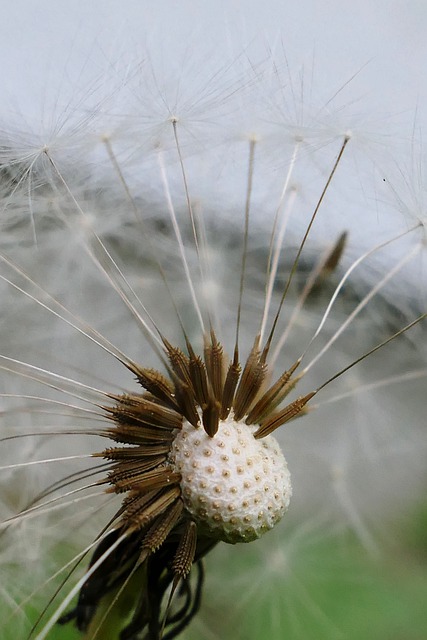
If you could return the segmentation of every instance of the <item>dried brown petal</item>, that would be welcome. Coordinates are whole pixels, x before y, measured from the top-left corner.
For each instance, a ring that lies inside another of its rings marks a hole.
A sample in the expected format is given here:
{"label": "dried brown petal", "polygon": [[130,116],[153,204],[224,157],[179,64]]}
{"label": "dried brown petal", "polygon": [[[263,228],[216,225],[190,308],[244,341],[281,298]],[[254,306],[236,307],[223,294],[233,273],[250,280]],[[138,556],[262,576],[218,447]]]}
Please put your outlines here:
{"label": "dried brown petal", "polygon": [[316,392],[311,392],[305,396],[301,396],[280,411],[274,414],[262,422],[260,426],[253,436],[256,438],[262,438],[270,434],[278,428],[301,413],[308,401],[314,396]]}
{"label": "dried brown petal", "polygon": [[257,336],[244,368],[236,393],[233,406],[234,410],[234,416],[236,421],[241,420],[254,402],[265,378],[267,371],[267,366],[259,350],[259,336]]}
{"label": "dried brown petal", "polygon": [[253,424],[259,422],[274,410],[279,405],[295,386],[300,378],[296,377],[292,380],[291,377],[300,363],[300,359],[293,364],[291,368],[284,372],[280,377],[262,396],[249,413],[246,419],[246,424]]}
{"label": "dried brown petal", "polygon": [[184,508],[182,500],[178,500],[161,515],[156,520],[145,536],[142,545],[143,549],[147,549],[151,552],[153,552],[163,544],[174,527],[177,523],[181,515]]}
{"label": "dried brown petal", "polygon": [[181,536],[175,556],[172,565],[172,569],[176,577],[185,578],[190,571],[193,562],[196,549],[197,537],[197,525],[192,521],[188,521]]}

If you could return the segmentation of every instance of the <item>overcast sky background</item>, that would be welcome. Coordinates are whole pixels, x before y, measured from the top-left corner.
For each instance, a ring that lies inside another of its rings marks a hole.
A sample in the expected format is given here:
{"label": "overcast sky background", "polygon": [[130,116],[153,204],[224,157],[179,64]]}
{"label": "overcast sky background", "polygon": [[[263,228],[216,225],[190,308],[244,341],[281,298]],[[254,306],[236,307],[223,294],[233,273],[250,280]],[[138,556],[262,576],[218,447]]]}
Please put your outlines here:
{"label": "overcast sky background", "polygon": [[423,0],[360,0],[356,2],[332,0],[302,0],[290,2],[285,0],[219,0],[203,2],[199,0],[112,0],[77,0],[67,3],[56,0],[1,0],[0,49],[3,62],[0,92],[0,116],[7,118],[16,107],[29,118],[37,114],[40,106],[35,99],[38,93],[42,100],[51,89],[56,95],[64,79],[64,69],[72,75],[74,69],[88,78],[97,76],[105,67],[106,63],[146,45],[154,49],[159,44],[165,55],[175,56],[184,47],[202,45],[228,57],[239,54],[244,47],[256,58],[257,48],[267,43],[274,49],[282,42],[291,61],[314,57],[317,82],[334,90],[361,69],[353,85],[354,95],[384,112],[412,118],[418,105],[418,117],[424,124],[427,100],[427,3]]}
{"label": "overcast sky background", "polygon": [[[424,215],[424,187],[410,167],[411,137],[415,126],[415,139],[419,141],[427,127],[427,3],[423,0],[360,0],[356,2],[332,0],[210,0],[202,2],[198,0],[77,0],[67,3],[56,0],[0,0],[2,11],[0,25],[0,49],[3,61],[0,88],[0,132],[7,136],[9,126],[15,131],[43,131],[52,110],[60,113],[69,101],[85,108],[84,100],[91,99],[90,92],[111,65],[129,63],[129,68],[148,54],[161,69],[179,74],[179,61],[185,54],[201,78],[218,69],[218,63],[237,60],[241,54],[257,63],[270,51],[288,62],[292,72],[303,64],[313,89],[313,103],[325,102],[344,85],[342,104],[352,114],[358,114],[370,133],[380,129],[382,134],[390,129],[390,141],[401,136],[409,153],[405,159],[394,151],[394,159],[402,165],[403,182],[408,178],[409,188],[404,184],[402,201],[408,198],[408,210],[420,205]],[[362,180],[352,188],[355,195],[331,210],[342,215],[339,227],[355,220],[352,237],[367,236],[366,229],[359,224],[360,215],[367,216],[365,203],[360,204],[356,197],[366,188]],[[390,185],[399,193],[400,186],[387,179],[385,196],[378,194],[378,204],[386,200],[387,217],[394,206]],[[368,224],[378,224],[375,233],[391,232],[391,218],[377,220],[377,201]],[[241,193],[234,182],[227,190],[223,183],[223,196],[227,199],[232,191]],[[182,82],[188,84],[193,78],[191,70]],[[383,189],[381,173],[374,188]],[[411,212],[405,224],[415,224]],[[348,179],[340,167],[340,179]]]}

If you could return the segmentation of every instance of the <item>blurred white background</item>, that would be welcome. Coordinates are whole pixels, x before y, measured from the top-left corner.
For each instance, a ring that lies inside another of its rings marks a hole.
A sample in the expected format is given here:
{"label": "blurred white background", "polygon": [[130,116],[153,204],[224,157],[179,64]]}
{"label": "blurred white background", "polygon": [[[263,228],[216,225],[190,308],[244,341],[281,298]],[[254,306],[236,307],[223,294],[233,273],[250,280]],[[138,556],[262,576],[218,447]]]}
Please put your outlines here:
{"label": "blurred white background", "polygon": [[135,55],[135,51],[160,50],[172,59],[185,48],[194,49],[202,44],[228,59],[245,49],[254,58],[258,49],[283,47],[291,62],[314,59],[316,83],[331,95],[343,84],[359,72],[352,84],[353,98],[385,114],[399,114],[402,119],[414,119],[415,110],[419,107],[418,118],[425,124],[427,92],[426,68],[427,54],[427,4],[422,0],[361,0],[357,2],[330,0],[302,0],[298,2],[243,0],[239,1],[221,0],[202,2],[195,0],[127,0],[123,1],[97,0],[66,3],[53,0],[20,0],[9,2],[1,0],[0,47],[2,63],[1,113],[18,105],[29,117],[38,115],[34,96],[58,95],[58,90],[65,82],[64,73],[81,73],[88,78],[99,76],[108,64],[127,54]]}

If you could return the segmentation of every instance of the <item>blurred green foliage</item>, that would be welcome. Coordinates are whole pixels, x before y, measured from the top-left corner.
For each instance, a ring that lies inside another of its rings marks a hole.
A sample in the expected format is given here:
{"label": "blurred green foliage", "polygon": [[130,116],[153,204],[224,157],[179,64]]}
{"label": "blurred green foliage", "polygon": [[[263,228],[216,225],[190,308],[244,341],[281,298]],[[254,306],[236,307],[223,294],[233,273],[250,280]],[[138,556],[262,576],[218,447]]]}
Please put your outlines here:
{"label": "blurred green foliage", "polygon": [[[272,558],[268,567],[268,535],[258,542],[249,545],[219,546],[206,560],[206,581],[202,609],[192,624],[181,636],[183,640],[267,640],[409,640],[425,640],[427,634],[427,504],[418,511],[416,518],[393,530],[394,546],[376,557],[370,556],[352,535],[316,535],[309,543],[298,546],[294,554],[289,546],[282,557]],[[62,626],[57,625],[48,636],[49,640],[79,640],[80,636],[70,625]],[[2,636],[2,640],[19,640],[12,624]],[[28,620],[38,617],[33,604],[27,607],[25,614]],[[259,550],[264,554],[264,566]],[[277,549],[277,538],[274,545],[274,553]],[[291,533],[285,531],[284,540]]]}

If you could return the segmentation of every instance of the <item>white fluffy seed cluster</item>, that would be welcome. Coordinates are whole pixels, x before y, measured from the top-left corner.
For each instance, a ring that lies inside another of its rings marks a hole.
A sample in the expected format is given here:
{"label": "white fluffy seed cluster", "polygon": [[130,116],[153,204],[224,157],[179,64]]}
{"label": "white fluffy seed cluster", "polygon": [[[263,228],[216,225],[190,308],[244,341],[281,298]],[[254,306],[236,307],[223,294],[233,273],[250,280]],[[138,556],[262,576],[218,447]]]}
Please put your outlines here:
{"label": "white fluffy seed cluster", "polygon": [[218,539],[230,543],[253,541],[269,530],[281,519],[288,508],[292,492],[290,477],[286,461],[275,438],[271,436],[256,440],[253,435],[255,429],[243,423],[237,423],[231,417],[220,423],[218,432],[213,438],[209,437],[202,428],[196,429],[186,421],[172,444],[171,461],[177,471],[182,474],[181,488],[186,508],[197,522],[201,531]]}

